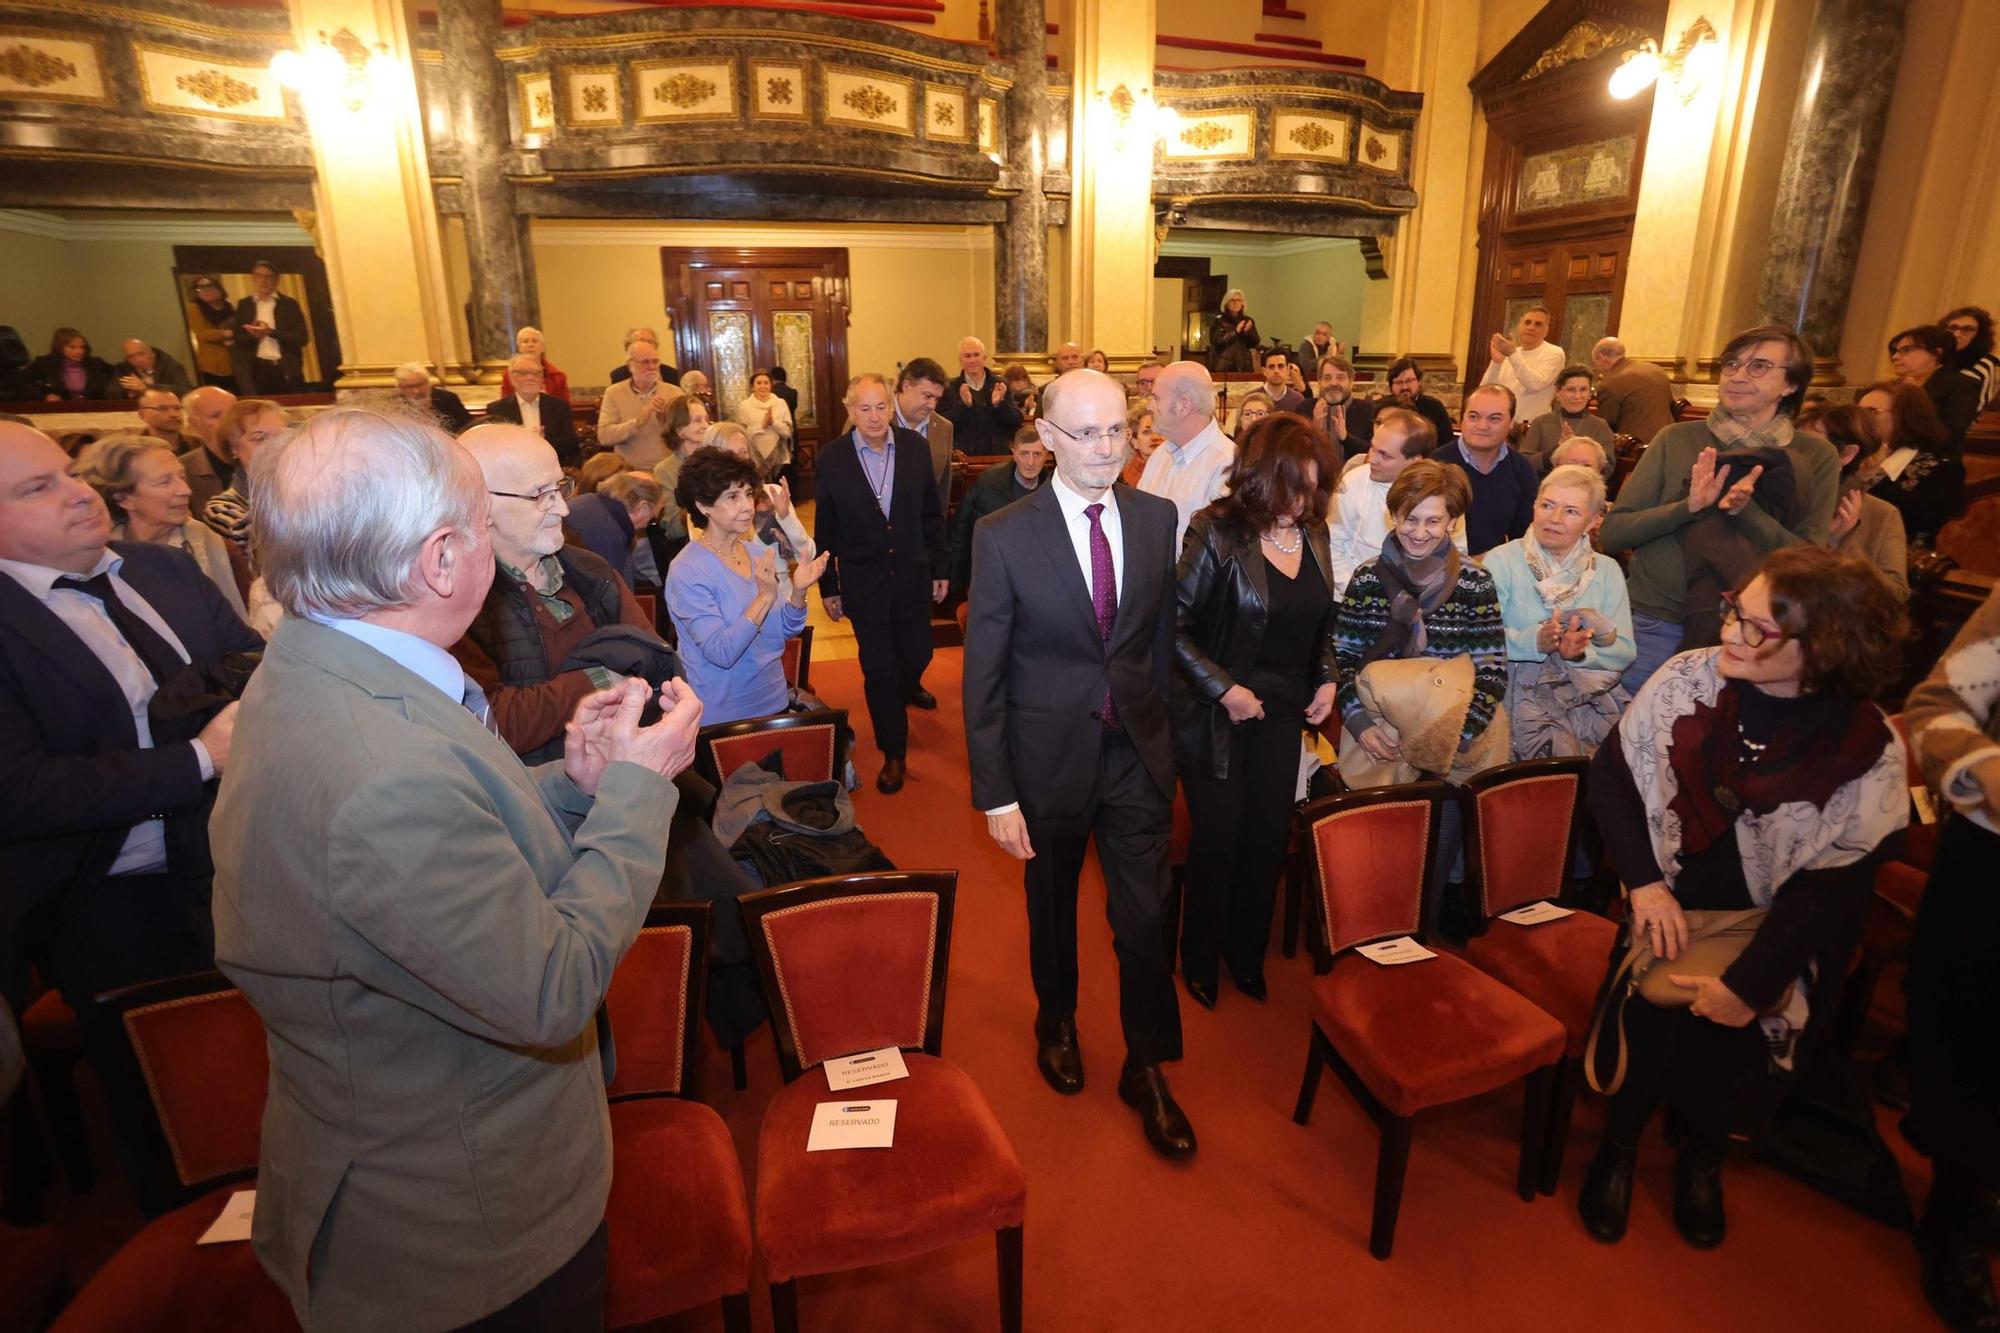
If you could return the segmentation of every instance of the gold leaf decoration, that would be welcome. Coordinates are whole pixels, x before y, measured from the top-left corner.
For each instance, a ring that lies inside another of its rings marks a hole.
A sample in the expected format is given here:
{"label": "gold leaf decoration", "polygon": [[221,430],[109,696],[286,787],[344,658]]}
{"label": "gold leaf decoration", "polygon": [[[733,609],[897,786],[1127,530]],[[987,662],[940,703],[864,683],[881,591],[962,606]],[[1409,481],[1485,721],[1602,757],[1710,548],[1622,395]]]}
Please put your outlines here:
{"label": "gold leaf decoration", "polygon": [[1320,152],[1338,141],[1338,136],[1324,128],[1320,123],[1308,121],[1295,125],[1291,130],[1288,137],[1292,143],[1309,152]]}
{"label": "gold leaf decoration", "polygon": [[932,105],[932,118],[936,124],[946,127],[954,127],[956,118],[955,107],[950,103],[943,102]]}
{"label": "gold leaf decoration", "polygon": [[541,121],[552,120],[554,108],[552,92],[546,90],[535,92],[533,99],[534,112],[537,119]]}
{"label": "gold leaf decoration", "polygon": [[76,77],[78,73],[76,64],[24,43],[18,43],[0,50],[0,77],[33,88],[40,88],[63,82]]}
{"label": "gold leaf decoration", "polygon": [[874,85],[865,85],[849,90],[842,98],[843,104],[872,120],[880,119],[898,110],[899,102]]}
{"label": "gold leaf decoration", "polygon": [[605,113],[609,108],[608,91],[601,85],[590,85],[583,90],[581,99],[584,110],[593,113]]}
{"label": "gold leaf decoration", "polygon": [[218,108],[225,109],[257,100],[259,92],[252,86],[212,68],[204,68],[192,74],[180,74],[175,81],[176,87]]}
{"label": "gold leaf decoration", "polygon": [[1572,26],[1549,48],[1545,51],[1522,77],[1523,82],[1534,79],[1548,72],[1592,57],[1616,47],[1636,47],[1648,38],[1648,34],[1634,27],[1620,24],[1604,27],[1591,20],[1584,20]]}
{"label": "gold leaf decoration", "polygon": [[716,92],[716,84],[684,70],[655,85],[653,91],[655,98],[678,108],[686,109],[697,106],[711,98]]}
{"label": "gold leaf decoration", "polygon": [[1217,122],[1204,120],[1184,128],[1179,136],[1183,142],[1199,150],[1212,149],[1234,137],[1231,129]]}
{"label": "gold leaf decoration", "polygon": [[794,100],[793,80],[789,77],[767,77],[766,82],[766,98],[769,103],[776,105],[791,105]]}
{"label": "gold leaf decoration", "polygon": [[1364,143],[1364,153],[1371,163],[1379,162],[1385,155],[1387,150],[1383,143],[1378,138],[1371,134]]}

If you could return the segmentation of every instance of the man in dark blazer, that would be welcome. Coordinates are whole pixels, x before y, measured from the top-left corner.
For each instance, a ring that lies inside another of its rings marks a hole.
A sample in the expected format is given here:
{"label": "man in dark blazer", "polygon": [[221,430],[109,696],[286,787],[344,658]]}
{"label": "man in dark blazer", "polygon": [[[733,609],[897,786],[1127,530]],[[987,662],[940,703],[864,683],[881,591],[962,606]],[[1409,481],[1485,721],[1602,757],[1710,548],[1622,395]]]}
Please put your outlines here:
{"label": "man in dark blazer", "polygon": [[1022,424],[1022,413],[1008,394],[1005,381],[988,367],[986,347],[978,338],[969,336],[962,340],[959,350],[960,373],[947,384],[936,410],[954,425],[955,447],[970,456],[988,456],[1006,453],[1015,430]]}
{"label": "man in dark blazer", "polygon": [[191,741],[156,738],[148,708],[157,685],[190,661],[201,665],[264,646],[183,551],[145,543],[107,543],[110,523],[104,506],[57,444],[32,427],[0,422],[0,791],[0,991],[19,1001],[30,960],[90,1024],[91,998],[106,989],[209,967],[212,961],[206,811],[213,780],[228,761],[237,705],[227,704]]}
{"label": "man in dark blazer", "polygon": [[906,775],[907,705],[931,659],[930,608],[945,597],[949,582],[942,509],[926,440],[914,432],[896,427],[890,390],[883,376],[867,372],[850,382],[845,400],[852,428],[818,451],[815,543],[832,557],[819,584],[828,617],[853,619],[868,711],[884,762],[876,783],[888,795],[900,790]]}
{"label": "man in dark blazer", "polygon": [[420,363],[408,362],[398,367],[394,373],[395,386],[398,394],[415,409],[429,416],[451,434],[460,434],[472,424],[470,414],[456,394],[432,383],[428,370]]}
{"label": "man in dark blazer", "polygon": [[539,358],[524,355],[514,358],[509,371],[516,393],[492,400],[485,411],[488,420],[524,425],[536,430],[555,451],[560,465],[565,468],[575,468],[581,465],[580,447],[570,402],[543,392],[545,374]]}
{"label": "man in dark blazer", "polygon": [[311,336],[299,302],[277,291],[279,272],[271,262],[259,259],[252,266],[253,293],[239,300],[236,310],[236,327],[231,352],[240,394],[295,394],[303,390],[303,351]]}
{"label": "man in dark blazer", "polygon": [[1055,479],[977,523],[964,658],[964,704],[973,800],[1002,849],[1025,862],[1030,964],[1037,997],[1037,1066],[1056,1091],[1072,1095],[1084,1086],[1077,1026],[1077,887],[1086,845],[1095,834],[1119,967],[1120,1011],[1127,1051],[1119,1096],[1139,1112],[1149,1143],[1171,1159],[1194,1153],[1195,1133],[1168,1090],[1161,1063],[1181,1057],[1181,1021],[1163,929],[1175,772],[1167,701],[1175,630],[1175,505],[1115,482],[1127,459],[1124,392],[1116,380],[1079,368],[1045,387],[1038,430],[1057,460]]}

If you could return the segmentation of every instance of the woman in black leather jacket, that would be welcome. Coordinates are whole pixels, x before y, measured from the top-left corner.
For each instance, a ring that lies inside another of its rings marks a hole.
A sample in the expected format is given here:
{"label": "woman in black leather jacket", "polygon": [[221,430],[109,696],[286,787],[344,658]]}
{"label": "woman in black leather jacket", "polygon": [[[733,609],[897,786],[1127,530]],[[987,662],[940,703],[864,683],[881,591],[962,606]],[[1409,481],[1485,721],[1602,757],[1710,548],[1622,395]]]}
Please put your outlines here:
{"label": "woman in black leather jacket", "polygon": [[1325,515],[1339,468],[1327,437],[1296,414],[1282,413],[1258,422],[1245,437],[1231,493],[1198,513],[1188,527],[1178,567],[1178,622],[1173,711],[1177,765],[1192,820],[1181,952],[1187,992],[1207,1008],[1215,1004],[1220,962],[1226,960],[1236,988],[1257,1000],[1266,997],[1263,965],[1296,786],[1303,729],[1327,718],[1335,700],[1335,591]]}

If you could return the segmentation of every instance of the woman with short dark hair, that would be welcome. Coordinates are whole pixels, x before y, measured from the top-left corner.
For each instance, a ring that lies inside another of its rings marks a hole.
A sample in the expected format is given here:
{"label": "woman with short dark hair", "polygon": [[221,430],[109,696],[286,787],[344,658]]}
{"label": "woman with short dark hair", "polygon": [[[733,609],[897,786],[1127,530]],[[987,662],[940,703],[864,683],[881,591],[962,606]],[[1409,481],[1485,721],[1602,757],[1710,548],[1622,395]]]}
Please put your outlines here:
{"label": "woman with short dark hair", "polygon": [[1899,331],[1889,342],[1890,357],[1899,378],[1922,387],[1950,437],[1954,451],[1962,447],[1964,438],[1983,407],[1980,384],[1954,372],[1949,363],[1958,349],[1953,335],[1940,325],[1922,325]]}
{"label": "woman with short dark hair", "polygon": [[1826,408],[1816,414],[1811,425],[1832,443],[1841,460],[1841,492],[1828,541],[1829,548],[1864,559],[1882,575],[1901,599],[1908,600],[1907,541],[1902,515],[1894,506],[1870,492],[1889,450],[1865,413],[1854,404]]}
{"label": "woman with short dark hair", "polygon": [[1191,817],[1181,949],[1183,980],[1190,995],[1207,1008],[1216,1003],[1220,965],[1225,960],[1237,989],[1257,1000],[1265,999],[1264,960],[1297,779],[1302,729],[1328,717],[1335,699],[1335,596],[1326,515],[1337,463],[1326,437],[1295,414],[1276,414],[1252,427],[1229,493],[1197,513],[1188,525],[1178,566],[1178,615],[1172,700],[1177,762]]}
{"label": "woman with short dark hair", "polygon": [[2000,356],[1995,355],[1994,319],[1983,307],[1963,306],[1948,312],[1939,322],[1954,339],[1954,349],[1948,359],[1948,366],[1979,384],[1979,398],[1982,408],[2000,399]]}
{"label": "woman with short dark hair", "polygon": [[1898,509],[1911,545],[1932,547],[1941,528],[1963,509],[1966,474],[1960,452],[1926,391],[1908,380],[1883,380],[1864,388],[1856,403],[1889,447],[1869,491]]}
{"label": "woman with short dark hair", "polygon": [[[1870,901],[1876,866],[1909,816],[1903,745],[1876,703],[1899,679],[1907,622],[1901,604],[1866,562],[1806,544],[1774,552],[1728,603],[1721,646],[1675,655],[1642,687],[1593,760],[1588,794],[1607,850],[1628,893],[1628,932],[1650,950],[1686,1008],[1631,995],[1621,1010],[1626,1074],[1611,1099],[1604,1134],[1578,1203],[1586,1229],[1600,1241],[1615,1242],[1626,1229],[1638,1139],[1659,1104],[1674,1108],[1685,1134],[1674,1174],[1674,1218],[1685,1240],[1699,1249],[1721,1244],[1726,1227],[1720,1175],[1726,1143],[1756,1137],[1773,1117],[1799,1064],[1814,1058]],[[1691,942],[1688,912],[1752,912],[1741,924],[1755,933],[1718,975],[1673,969]]]}
{"label": "woman with short dark hair", "polygon": [[1550,411],[1532,419],[1516,448],[1544,473],[1551,469],[1554,453],[1568,439],[1582,437],[1598,442],[1608,457],[1615,455],[1616,447],[1613,433],[1608,423],[1590,411],[1590,402],[1594,387],[1594,375],[1588,367],[1572,364],[1559,372],[1553,384],[1553,399]]}
{"label": "woman with short dark hair", "polygon": [[28,381],[46,401],[86,401],[118,397],[112,367],[93,353],[88,339],[76,328],[60,327],[53,332],[49,352],[30,363],[27,372]]}
{"label": "woman with short dark hair", "polygon": [[754,537],[758,476],[747,459],[718,448],[700,448],[687,457],[678,471],[675,498],[682,510],[701,521],[700,533],[675,556],[665,580],[664,599],[675,628],[687,682],[703,702],[704,722],[711,724],[782,713],[790,700],[782,665],[784,641],[804,628],[808,592],[826,568],[827,554],[799,562],[781,580],[777,551]]}

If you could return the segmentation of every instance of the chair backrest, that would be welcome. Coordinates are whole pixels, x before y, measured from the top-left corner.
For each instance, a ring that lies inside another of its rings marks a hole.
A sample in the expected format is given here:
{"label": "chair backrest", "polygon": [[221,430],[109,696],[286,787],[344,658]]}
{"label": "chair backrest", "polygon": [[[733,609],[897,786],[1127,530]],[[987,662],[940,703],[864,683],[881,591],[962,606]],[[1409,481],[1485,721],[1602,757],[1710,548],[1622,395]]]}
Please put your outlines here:
{"label": "chair backrest", "polygon": [[730,773],[747,763],[759,763],[776,750],[782,754],[786,781],[835,781],[845,772],[848,712],[836,709],[801,713],[784,713],[703,727],[699,733],[695,759],[696,772],[719,789]]}
{"label": "chair backrest", "polygon": [[615,1041],[616,1071],[607,1095],[612,1101],[655,1096],[697,1097],[699,1062],[695,1060],[712,905],[706,901],[658,902],[648,913],[644,927],[613,976],[605,1005]]}
{"label": "chair backrest", "polygon": [[1474,776],[1461,789],[1460,798],[1465,817],[1466,889],[1475,920],[1483,921],[1534,901],[1555,898],[1563,893],[1580,825],[1589,760],[1581,757],[1550,757],[1497,765]]}
{"label": "chair backrest", "polygon": [[784,646],[782,660],[783,671],[788,687],[810,689],[810,666],[814,627],[807,624],[799,634],[787,639]]}
{"label": "chair backrest", "polygon": [[1300,812],[1307,834],[1313,889],[1326,930],[1324,961],[1353,946],[1404,935],[1426,939],[1425,893],[1435,861],[1442,803],[1452,798],[1447,784],[1433,781],[1344,792],[1309,802]]}
{"label": "chair backrest", "polygon": [[128,1155],[142,1173],[137,1185],[142,1208],[151,1216],[224,1184],[253,1179],[259,1162],[261,1126],[269,1075],[267,1037],[260,1019],[245,997],[217,971],[130,986],[98,997],[97,1003],[120,1037],[105,1072],[107,1094],[141,1110],[127,1132],[140,1136]]}
{"label": "chair backrest", "polygon": [[830,1058],[889,1046],[940,1054],[956,871],[906,871],[819,878],[744,895],[739,899],[771,1017],[781,1069],[787,1082]]}

